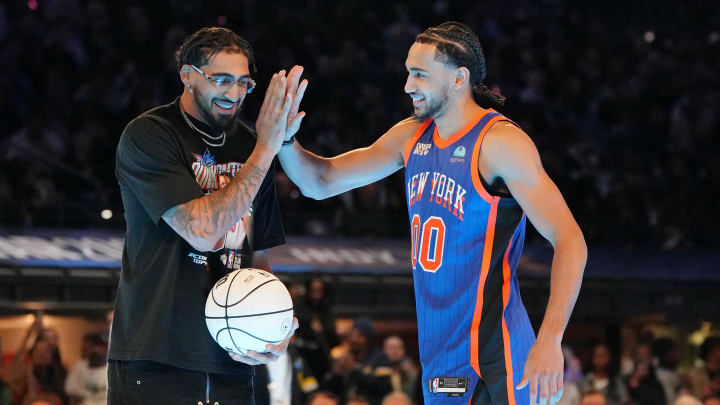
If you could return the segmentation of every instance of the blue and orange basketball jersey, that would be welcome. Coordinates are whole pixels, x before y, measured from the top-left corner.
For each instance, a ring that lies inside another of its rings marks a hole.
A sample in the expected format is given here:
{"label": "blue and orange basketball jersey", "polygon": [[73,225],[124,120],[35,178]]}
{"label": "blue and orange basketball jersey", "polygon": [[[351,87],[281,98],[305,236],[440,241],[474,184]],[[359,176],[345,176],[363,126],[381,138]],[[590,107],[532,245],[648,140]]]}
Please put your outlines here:
{"label": "blue and orange basketball jersey", "polygon": [[491,392],[492,403],[525,404],[529,402],[527,387],[522,390],[513,389],[521,381],[525,359],[535,339],[533,330],[520,297],[516,271],[523,245],[526,219],[521,208],[514,199],[491,195],[480,176],[478,168],[478,158],[484,135],[492,125],[507,118],[492,110],[483,110],[461,131],[447,139],[439,137],[433,120],[427,120],[420,127],[405,151],[407,200],[412,242],[412,264],[416,302],[419,344],[425,400],[426,404],[468,403],[480,378],[489,386],[503,388],[501,392]]}

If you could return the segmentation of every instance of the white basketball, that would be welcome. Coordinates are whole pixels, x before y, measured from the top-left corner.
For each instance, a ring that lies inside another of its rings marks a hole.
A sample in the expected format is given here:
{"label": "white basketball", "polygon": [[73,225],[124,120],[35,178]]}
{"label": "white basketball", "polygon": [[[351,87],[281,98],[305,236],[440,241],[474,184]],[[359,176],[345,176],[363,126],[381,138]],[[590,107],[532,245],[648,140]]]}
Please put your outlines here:
{"label": "white basketball", "polygon": [[246,354],[248,349],[258,352],[266,352],[266,344],[278,344],[284,340],[292,326],[293,316],[293,304],[289,292],[282,282],[269,272],[251,268],[244,268],[231,272],[219,280],[212,289],[206,301],[205,314],[207,327],[214,340],[228,352]]}

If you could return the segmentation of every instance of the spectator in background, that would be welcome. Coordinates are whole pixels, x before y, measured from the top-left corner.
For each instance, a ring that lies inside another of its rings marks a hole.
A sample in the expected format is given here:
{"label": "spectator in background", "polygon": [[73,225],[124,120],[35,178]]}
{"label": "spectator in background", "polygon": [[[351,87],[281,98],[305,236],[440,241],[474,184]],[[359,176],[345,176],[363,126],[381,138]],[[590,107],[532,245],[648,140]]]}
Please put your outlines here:
{"label": "spectator in background", "polygon": [[[307,294],[308,289],[302,284],[293,284],[288,287],[295,306],[295,314],[299,321],[299,327],[296,331],[294,337],[294,345],[297,349],[298,356],[303,362],[301,369],[307,368],[309,373],[303,372],[304,376],[313,376],[322,379],[330,370],[332,366],[332,359],[330,355],[330,347],[326,337],[325,328],[316,313],[314,309],[309,308]],[[323,310],[329,314],[330,308],[328,307]],[[334,332],[334,320],[332,327]]]}
{"label": "spectator in background", "polygon": [[[267,15],[265,2],[252,2],[239,9],[206,7],[204,2],[185,2],[162,13],[152,2],[107,5],[95,0],[86,2],[41,2],[35,11],[25,2],[3,2],[0,53],[5,64],[0,93],[13,96],[0,98],[5,135],[26,131],[33,120],[43,122],[44,130],[56,133],[12,160],[19,174],[34,166],[42,183],[22,185],[23,177],[0,172],[13,187],[0,187],[0,220],[11,224],[40,223],[43,217],[87,225],[103,220],[85,215],[86,205],[112,204],[119,199],[111,160],[105,158],[114,151],[113,134],[119,134],[129,118],[171,97],[176,90],[168,57],[189,28],[217,20],[220,11],[229,26],[262,16],[265,23],[247,27],[248,35],[278,51],[259,56],[259,66],[277,66],[277,57],[290,63],[303,58],[308,72],[316,72],[315,99],[309,94],[313,120],[305,123],[308,147],[328,155],[368,143],[370,137],[406,114],[390,86],[379,85],[400,78],[403,64],[393,63],[424,25],[458,15],[488,38],[487,51],[494,87],[510,100],[505,112],[536,137],[545,155],[543,160],[583,222],[589,241],[674,248],[719,245],[718,220],[713,217],[714,200],[703,197],[707,187],[720,185],[720,174],[711,151],[719,149],[720,116],[718,68],[715,57],[719,45],[715,2],[673,2],[649,14],[643,8],[624,9],[621,18],[637,27],[651,27],[663,20],[663,32],[651,41],[642,38],[642,29],[614,30],[619,15],[613,6],[596,11],[579,2],[516,2],[511,14],[498,3],[428,2],[432,7],[368,7],[357,13],[362,1],[314,2],[302,13],[292,13],[292,23],[310,28],[295,36],[287,14]],[[348,225],[362,220],[334,201],[305,210],[283,206],[287,222],[322,223],[328,235],[367,234]],[[365,214],[389,222],[403,211],[402,180],[397,178],[385,186],[389,208]],[[65,210],[67,216],[47,214],[47,209],[81,200],[83,210]],[[349,45],[359,38],[378,45],[361,52]],[[37,152],[63,153],[63,159],[36,159]],[[356,71],[364,71],[369,79],[359,83],[347,80]],[[23,193],[17,186],[46,193],[50,198]],[[573,155],[568,160],[558,157],[566,149]],[[625,44],[614,52],[605,51],[614,44]],[[83,180],[77,173],[94,179],[95,185]],[[692,26],[683,23],[688,15],[694,16]],[[347,195],[362,201],[362,192]],[[388,28],[367,32],[367,26]],[[33,206],[24,208],[29,198],[34,199]],[[328,124],[343,131],[323,129]],[[511,49],[524,50],[514,57]],[[62,106],[52,101],[63,97]],[[26,43],[36,44],[29,52]],[[639,106],[637,115],[629,112]]]}
{"label": "spectator in background", "polygon": [[412,405],[413,403],[411,399],[408,395],[403,392],[392,392],[384,397],[382,401],[381,405]]}
{"label": "spectator in background", "polygon": [[329,290],[329,286],[319,277],[315,277],[306,285],[306,306],[311,315],[312,328],[323,336],[329,347],[333,347],[339,343],[335,327],[335,320],[332,310],[332,297]]}
{"label": "spectator in background", "polygon": [[[582,395],[580,405],[604,405],[608,404],[606,397],[602,392],[596,391],[589,391]],[[624,404],[619,404],[622,405]]]}
{"label": "spectator in background", "polygon": [[571,347],[564,344],[562,348],[565,366],[564,377],[564,383],[573,383],[581,380],[583,376],[582,369],[582,365],[580,360],[574,353]]}
{"label": "spectator in background", "polygon": [[[2,379],[0,377],[0,405],[12,405],[12,392],[9,385]],[[2,362],[2,358],[0,355],[0,368],[1,370],[3,365]],[[0,339],[0,353],[2,353],[1,346],[2,341]]]}
{"label": "spectator in background", "polygon": [[686,377],[689,383],[690,392],[697,398],[702,398],[716,396],[720,395],[720,337],[716,336],[712,336],[707,338],[701,345],[699,354],[704,363],[703,365],[692,369],[687,373]]}
{"label": "spectator in background", "polygon": [[80,360],[77,361],[79,362],[84,361],[86,364],[92,348],[92,342],[91,335],[93,334],[87,334],[83,336],[81,347],[81,356]]}
{"label": "spectator in background", "polygon": [[703,400],[703,405],[720,405],[720,397],[716,396],[712,396],[705,398],[704,402]]}
{"label": "spectator in background", "polygon": [[62,401],[55,396],[50,395],[46,394],[40,394],[33,399],[28,402],[26,402],[22,405],[63,405]]}
{"label": "spectator in background", "polygon": [[15,375],[11,381],[11,386],[13,390],[14,403],[19,404],[26,404],[39,398],[63,404],[65,400],[64,385],[66,376],[66,372],[64,368],[53,361],[54,348],[50,342],[41,338],[36,341],[30,351],[30,367],[25,368],[25,373],[20,375]]}
{"label": "spectator in background", "polygon": [[[53,328],[43,328],[42,313],[35,313],[35,320],[28,329],[17,351],[8,371],[8,384],[11,390],[14,404],[22,404],[44,394],[49,397],[56,398],[63,402],[64,398],[64,384],[66,373],[65,369],[61,362],[57,344],[58,340],[57,334]],[[34,343],[28,352],[28,343],[34,339]]]}
{"label": "spectator in background", "polygon": [[621,377],[618,375],[617,366],[613,361],[610,349],[606,344],[598,344],[593,348],[591,366],[590,370],[578,384],[578,388],[583,396],[593,391],[597,391],[603,394],[608,405],[621,405],[629,399],[627,388]]}
{"label": "spectator in background", "polygon": [[82,341],[88,343],[88,356],[79,360],[72,368],[65,383],[65,390],[70,399],[71,405],[107,405],[107,343],[104,334],[98,333],[87,334]]}
{"label": "spectator in background", "polygon": [[582,398],[582,396],[576,383],[570,382],[563,385],[563,393],[556,405],[579,405]]}
{"label": "spectator in background", "polygon": [[556,405],[578,405],[581,400],[581,394],[578,387],[578,383],[582,380],[583,376],[581,363],[577,356],[575,356],[571,348],[564,344],[562,348],[565,367],[564,378],[563,393]]}
{"label": "spectator in background", "polygon": [[685,393],[681,393],[676,399],[674,403],[674,405],[703,405],[703,403],[692,395]]}
{"label": "spectator in background", "polygon": [[57,332],[54,328],[48,327],[44,327],[41,332],[39,336],[47,341],[51,344],[52,348],[52,356],[53,362],[56,367],[60,367],[64,369],[64,367],[60,353],[59,348],[59,336]]}
{"label": "spectator in background", "polygon": [[366,398],[362,396],[356,395],[350,397],[346,403],[346,405],[372,405],[371,401]]}
{"label": "spectator in background", "polygon": [[653,343],[652,347],[653,353],[658,362],[655,372],[657,378],[662,386],[666,400],[666,405],[673,405],[680,389],[682,382],[677,371],[681,358],[680,348],[675,341],[669,338],[659,338]]}
{"label": "spectator in background", "polygon": [[12,391],[9,385],[4,381],[0,379],[0,405],[12,405]]}
{"label": "spectator in background", "polygon": [[383,396],[392,391],[391,377],[392,369],[392,363],[382,351],[372,346],[374,337],[374,328],[371,320],[365,317],[361,317],[354,320],[353,327],[350,332],[348,349],[340,357],[336,359],[333,368],[324,385],[327,389],[337,394],[350,404],[350,398],[356,395],[364,395],[371,405],[379,405]]}
{"label": "spectator in background", "polygon": [[319,386],[318,380],[312,373],[305,360],[299,353],[295,344],[295,335],[291,340],[286,353],[282,355],[274,362],[255,367],[255,374],[253,379],[254,391],[254,399],[256,404],[266,404],[275,405],[304,403]]}
{"label": "spectator in background", "polygon": [[308,405],[339,405],[340,401],[339,397],[333,393],[328,391],[317,391],[310,395],[306,403]]}
{"label": "spectator in background", "polygon": [[666,403],[663,387],[659,380],[657,379],[654,365],[651,363],[653,358],[651,349],[648,344],[643,343],[637,347],[634,365],[634,370],[627,380],[630,397],[640,405],[661,405]]}
{"label": "spectator in background", "polygon": [[398,336],[393,335],[386,338],[383,344],[383,351],[392,362],[393,370],[392,380],[393,390],[403,392],[409,395],[413,395],[416,390],[416,384],[418,383],[419,369],[415,362],[406,355],[404,341]]}

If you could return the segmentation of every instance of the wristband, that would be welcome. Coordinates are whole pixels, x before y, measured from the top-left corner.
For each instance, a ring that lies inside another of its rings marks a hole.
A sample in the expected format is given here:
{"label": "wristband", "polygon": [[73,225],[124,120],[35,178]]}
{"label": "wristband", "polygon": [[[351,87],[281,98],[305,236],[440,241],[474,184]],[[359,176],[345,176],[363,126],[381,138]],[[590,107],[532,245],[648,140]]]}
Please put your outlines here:
{"label": "wristband", "polygon": [[290,139],[283,141],[282,146],[283,147],[291,145],[295,142],[295,135],[293,135]]}

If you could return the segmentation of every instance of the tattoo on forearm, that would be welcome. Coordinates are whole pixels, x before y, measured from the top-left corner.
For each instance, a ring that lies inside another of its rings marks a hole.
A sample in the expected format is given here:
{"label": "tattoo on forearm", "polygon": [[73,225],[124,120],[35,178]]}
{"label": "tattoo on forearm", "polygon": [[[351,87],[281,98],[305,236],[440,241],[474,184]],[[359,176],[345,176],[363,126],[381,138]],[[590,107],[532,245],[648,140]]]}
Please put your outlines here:
{"label": "tattoo on forearm", "polygon": [[232,227],[248,210],[264,179],[267,169],[262,168],[255,164],[245,164],[235,175],[233,180],[225,187],[208,195],[170,209],[163,215],[163,219],[182,236],[194,240],[202,240],[214,238],[218,238]]}

